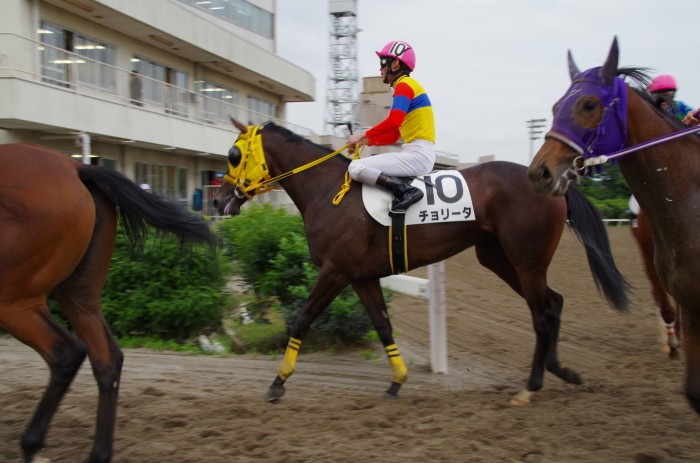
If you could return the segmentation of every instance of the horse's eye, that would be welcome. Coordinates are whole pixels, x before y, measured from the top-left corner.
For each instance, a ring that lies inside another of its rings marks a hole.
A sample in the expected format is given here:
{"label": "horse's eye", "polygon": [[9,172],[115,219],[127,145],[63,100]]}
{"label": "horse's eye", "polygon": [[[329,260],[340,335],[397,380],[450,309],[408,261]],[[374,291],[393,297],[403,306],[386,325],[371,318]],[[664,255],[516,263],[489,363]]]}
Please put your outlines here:
{"label": "horse's eye", "polygon": [[597,107],[597,102],[595,101],[589,100],[584,103],[583,108],[584,111],[590,111],[588,112],[595,110]]}
{"label": "horse's eye", "polygon": [[241,161],[242,156],[240,151],[238,147],[234,146],[232,146],[229,151],[228,154],[228,160],[230,164],[234,167],[237,167]]}

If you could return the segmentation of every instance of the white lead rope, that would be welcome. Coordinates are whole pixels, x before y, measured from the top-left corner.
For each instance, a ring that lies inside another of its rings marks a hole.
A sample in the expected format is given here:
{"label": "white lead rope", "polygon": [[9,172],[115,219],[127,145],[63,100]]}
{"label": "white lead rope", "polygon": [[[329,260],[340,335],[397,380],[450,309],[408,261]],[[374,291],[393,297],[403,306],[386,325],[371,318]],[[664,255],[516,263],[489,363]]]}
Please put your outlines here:
{"label": "white lead rope", "polygon": [[677,139],[690,134],[700,132],[700,126],[694,127],[646,142],[606,155],[588,158],[583,161],[583,168],[603,164],[609,160],[613,159],[644,149]]}

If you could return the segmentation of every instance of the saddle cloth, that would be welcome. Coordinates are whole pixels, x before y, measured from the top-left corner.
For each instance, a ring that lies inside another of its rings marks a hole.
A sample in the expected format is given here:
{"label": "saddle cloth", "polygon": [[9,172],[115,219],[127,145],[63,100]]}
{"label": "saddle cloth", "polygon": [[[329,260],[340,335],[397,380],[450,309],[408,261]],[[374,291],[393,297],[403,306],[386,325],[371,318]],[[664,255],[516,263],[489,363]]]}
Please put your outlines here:
{"label": "saddle cloth", "polygon": [[[475,221],[475,214],[467,183],[459,172],[454,170],[433,171],[426,175],[420,176],[412,181],[411,185],[423,190],[424,196],[421,200],[408,208],[405,219],[405,225],[412,225],[444,222],[467,221]],[[362,193],[364,205],[372,217],[382,225],[389,226],[393,223],[389,214],[389,206],[393,197],[391,193],[378,187],[365,184],[362,184]],[[435,188],[421,180],[422,178],[435,185]]]}

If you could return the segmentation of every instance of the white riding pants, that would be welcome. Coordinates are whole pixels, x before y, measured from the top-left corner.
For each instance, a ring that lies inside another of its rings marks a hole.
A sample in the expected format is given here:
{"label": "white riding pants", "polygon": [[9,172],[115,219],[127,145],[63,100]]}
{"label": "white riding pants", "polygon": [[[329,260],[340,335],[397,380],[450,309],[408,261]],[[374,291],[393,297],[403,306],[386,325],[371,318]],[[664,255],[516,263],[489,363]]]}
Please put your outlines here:
{"label": "white riding pants", "polygon": [[381,172],[389,176],[402,177],[410,177],[428,173],[433,169],[436,158],[434,143],[426,140],[418,139],[402,145],[402,152],[388,152],[352,161],[347,170],[353,179],[360,182],[375,185]]}

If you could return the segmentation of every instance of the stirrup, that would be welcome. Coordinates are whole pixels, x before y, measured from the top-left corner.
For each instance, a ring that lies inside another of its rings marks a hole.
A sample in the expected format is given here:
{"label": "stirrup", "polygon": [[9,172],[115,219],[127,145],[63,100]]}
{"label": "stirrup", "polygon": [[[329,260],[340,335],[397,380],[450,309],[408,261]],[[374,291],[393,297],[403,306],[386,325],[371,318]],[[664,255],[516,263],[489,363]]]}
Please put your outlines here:
{"label": "stirrup", "polygon": [[415,190],[410,193],[417,196],[412,199],[405,207],[395,209],[393,208],[395,204],[404,200],[406,195],[409,192],[405,192],[400,199],[395,197],[391,202],[389,207],[390,213],[403,213],[405,214],[408,208],[419,201],[424,197],[424,194],[419,188],[411,187]]}
{"label": "stirrup", "polygon": [[396,210],[392,209],[392,206],[393,200],[392,200],[389,205],[389,210],[388,215],[390,216],[402,214],[406,214],[407,208],[405,209],[398,209]]}

